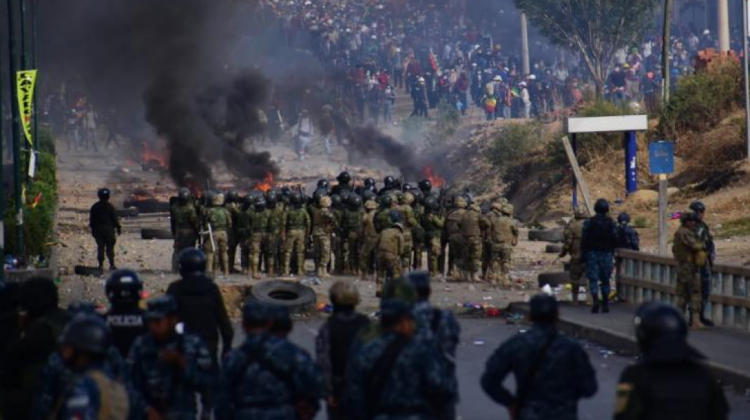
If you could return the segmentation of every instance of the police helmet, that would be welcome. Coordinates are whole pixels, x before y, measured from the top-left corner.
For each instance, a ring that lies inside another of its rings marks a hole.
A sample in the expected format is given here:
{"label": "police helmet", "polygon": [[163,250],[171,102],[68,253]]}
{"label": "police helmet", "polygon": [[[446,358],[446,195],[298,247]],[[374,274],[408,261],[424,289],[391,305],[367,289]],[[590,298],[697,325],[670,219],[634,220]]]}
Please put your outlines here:
{"label": "police helmet", "polygon": [[339,280],[333,284],[329,291],[329,296],[331,301],[334,306],[349,306],[354,307],[360,302],[360,298],[358,290],[354,282]]}
{"label": "police helmet", "polygon": [[97,316],[97,309],[96,305],[92,302],[88,301],[76,301],[69,304],[67,308],[67,312],[72,318],[80,314],[85,314],[90,315]]}
{"label": "police helmet", "polygon": [[375,180],[372,178],[366,178],[364,181],[364,186],[367,187],[375,187]]}
{"label": "police helmet", "polygon": [[205,275],[207,264],[207,258],[205,254],[202,250],[194,248],[188,248],[179,253],[178,264],[178,269],[181,277],[185,278],[201,276]]}
{"label": "police helmet", "polygon": [[129,305],[134,305],[139,302],[143,288],[143,284],[137,273],[131,270],[123,269],[114,272],[107,280],[105,284],[105,292],[108,299],[113,305],[122,304]]}
{"label": "police helmet", "polygon": [[66,325],[60,337],[61,344],[70,346],[76,350],[98,355],[103,355],[107,353],[110,345],[110,331],[104,320],[97,316],[82,314],[77,316]]}
{"label": "police helmet", "polygon": [[214,201],[214,197],[216,196],[216,192],[210,190],[205,193],[204,197],[206,204],[208,204],[212,205]]}
{"label": "police helmet", "polygon": [[351,210],[355,210],[355,211],[360,209],[362,205],[362,198],[356,195],[352,195],[350,198],[348,203]]}
{"label": "police helmet", "polygon": [[386,189],[390,189],[394,187],[396,182],[395,178],[392,176],[386,176],[384,179],[384,188]]}
{"label": "police helmet", "polygon": [[191,193],[189,189],[185,187],[181,187],[183,188],[180,188],[178,194],[178,201],[184,204],[190,201],[191,197]]}
{"label": "police helmet", "polygon": [[235,190],[231,190],[226,194],[226,199],[227,203],[238,203],[240,199],[240,197],[239,193]]}
{"label": "police helmet", "polygon": [[340,184],[347,184],[351,181],[351,177],[349,173],[345,171],[343,171],[338,175],[337,180]]}
{"label": "police helmet", "polygon": [[314,202],[319,203],[321,198],[327,196],[328,194],[328,192],[324,189],[320,189],[319,187],[313,194],[313,198]]}
{"label": "police helmet", "polygon": [[261,211],[265,209],[267,204],[266,199],[264,198],[259,198],[259,199],[255,201],[254,206],[256,210]]}
{"label": "police helmet", "polygon": [[700,220],[698,214],[693,212],[686,212],[681,215],[680,220],[682,224],[685,224],[689,222],[696,222]]}
{"label": "police helmet", "polygon": [[392,196],[388,194],[389,195],[385,195],[380,198],[380,206],[383,208],[388,208],[392,206],[393,201]]}
{"label": "police helmet", "polygon": [[252,196],[248,194],[243,199],[243,204],[248,207],[252,206],[253,205],[255,200]]}
{"label": "police helmet", "polygon": [[402,191],[407,192],[408,192],[414,189],[414,187],[409,183],[404,183],[404,185],[402,187]]}
{"label": "police helmet", "polygon": [[645,352],[649,350],[655,341],[663,339],[669,339],[678,341],[682,341],[686,340],[688,332],[688,327],[686,322],[682,315],[674,306],[660,302],[650,302],[642,305],[636,310],[636,314],[634,318],[635,334],[640,348]]}
{"label": "police helmet", "polygon": [[290,197],[290,200],[291,204],[296,205],[298,205],[302,203],[302,197],[300,193],[298,192],[293,192]]}
{"label": "police helmet", "polygon": [[605,214],[609,213],[609,206],[610,208],[608,201],[605,199],[601,198],[597,200],[595,204],[594,209],[597,214]]}
{"label": "police helmet", "polygon": [[690,204],[689,209],[696,213],[698,213],[705,212],[706,208],[704,204],[700,201],[697,201]]}
{"label": "police helmet", "polygon": [[617,222],[620,224],[625,224],[630,223],[631,219],[630,215],[626,213],[620,213],[617,218]]}
{"label": "police helmet", "polygon": [[364,202],[377,199],[377,195],[374,191],[368,190],[366,190],[362,192],[362,197]]}
{"label": "police helmet", "polygon": [[100,200],[109,200],[110,196],[111,196],[111,192],[109,188],[102,188],[98,190],[97,195]]}
{"label": "police helmet", "polygon": [[334,208],[341,208],[342,202],[342,198],[341,196],[337,194],[333,194],[330,198],[331,202],[331,206]]}
{"label": "police helmet", "polygon": [[440,207],[440,204],[437,198],[433,196],[428,196],[424,201],[424,205],[428,210],[433,211],[438,211]]}
{"label": "police helmet", "polygon": [[178,311],[178,306],[174,297],[170,295],[164,295],[150,300],[147,304],[147,308],[144,314],[144,318],[149,321],[154,320],[159,320],[172,315],[176,315]]}
{"label": "police helmet", "polygon": [[427,192],[431,191],[432,187],[432,183],[429,179],[425,179],[421,181],[418,184],[419,189],[423,191],[423,192]]}
{"label": "police helmet", "polygon": [[278,199],[278,191],[274,189],[270,189],[266,194],[266,195],[265,199],[268,205],[273,205],[277,203]]}
{"label": "police helmet", "polygon": [[317,189],[321,189],[328,190],[330,186],[329,182],[328,181],[324,179],[320,179],[317,183]]}

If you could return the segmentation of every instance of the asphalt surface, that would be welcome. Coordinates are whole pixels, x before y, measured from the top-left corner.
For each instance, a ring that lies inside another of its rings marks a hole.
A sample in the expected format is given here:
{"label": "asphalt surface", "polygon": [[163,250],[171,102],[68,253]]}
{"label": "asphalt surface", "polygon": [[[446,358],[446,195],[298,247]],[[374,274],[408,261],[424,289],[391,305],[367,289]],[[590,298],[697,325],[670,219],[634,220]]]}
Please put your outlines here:
{"label": "asphalt surface", "polygon": [[[460,322],[462,329],[461,343],[458,349],[458,373],[461,401],[457,410],[462,420],[497,420],[510,418],[504,408],[491,401],[481,389],[479,380],[484,370],[485,363],[492,353],[503,341],[522,330],[528,329],[526,325],[507,325],[501,320],[461,318]],[[612,419],[615,403],[615,391],[618,378],[623,369],[634,362],[633,358],[621,357],[595,343],[583,343],[596,370],[599,384],[599,391],[592,399],[584,400],[579,404],[579,419]],[[293,341],[310,351],[314,351],[314,339],[323,320],[298,321],[291,336]],[[726,393],[732,410],[730,420],[750,419],[750,402],[747,396],[738,394],[728,389]],[[513,390],[513,380],[509,379],[506,385]],[[316,419],[321,420],[326,418],[324,411]]]}

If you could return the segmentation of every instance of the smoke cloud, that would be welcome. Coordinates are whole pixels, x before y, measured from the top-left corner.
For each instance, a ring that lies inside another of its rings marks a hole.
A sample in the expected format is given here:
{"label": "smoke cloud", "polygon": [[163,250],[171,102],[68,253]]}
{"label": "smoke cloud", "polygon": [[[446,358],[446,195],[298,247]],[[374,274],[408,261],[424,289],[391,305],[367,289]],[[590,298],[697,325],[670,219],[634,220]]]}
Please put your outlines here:
{"label": "smoke cloud", "polygon": [[398,168],[401,174],[410,179],[415,179],[421,175],[422,164],[415,154],[414,151],[402,143],[371,126],[358,127],[353,130],[351,138],[352,142],[351,147],[360,154],[370,157],[375,156],[382,159],[392,166]]}

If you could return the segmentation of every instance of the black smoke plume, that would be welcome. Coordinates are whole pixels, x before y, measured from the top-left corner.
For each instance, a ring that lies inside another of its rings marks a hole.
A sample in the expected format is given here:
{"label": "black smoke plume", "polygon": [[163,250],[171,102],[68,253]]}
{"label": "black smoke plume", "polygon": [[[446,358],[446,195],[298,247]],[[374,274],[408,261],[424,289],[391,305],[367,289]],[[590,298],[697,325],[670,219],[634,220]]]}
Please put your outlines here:
{"label": "black smoke plume", "polygon": [[401,175],[410,179],[415,179],[421,176],[422,164],[415,154],[412,149],[380,131],[376,128],[371,126],[358,127],[353,130],[351,137],[352,147],[358,154],[368,157],[376,157],[385,161],[390,165],[399,169]]}

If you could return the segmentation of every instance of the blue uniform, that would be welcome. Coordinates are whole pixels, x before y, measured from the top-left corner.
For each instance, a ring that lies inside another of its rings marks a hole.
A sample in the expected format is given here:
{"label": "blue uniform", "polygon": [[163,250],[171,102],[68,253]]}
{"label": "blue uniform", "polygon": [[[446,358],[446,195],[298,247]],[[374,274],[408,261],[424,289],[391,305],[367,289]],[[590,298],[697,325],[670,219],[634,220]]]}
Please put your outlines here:
{"label": "blue uniform", "polygon": [[617,228],[617,248],[639,251],[639,236],[636,230],[631,226],[627,224],[620,224]]}
{"label": "blue uniform", "polygon": [[[369,390],[374,368],[386,350],[393,341],[400,338],[393,332],[386,332],[377,338],[362,345],[358,353],[350,361],[347,371],[347,386],[344,393],[343,404],[353,420],[373,419],[378,420],[429,420],[441,418],[446,404],[456,401],[455,384],[434,342],[416,336],[409,341],[401,351],[389,372],[376,372],[375,375],[384,375],[382,386],[378,391]],[[380,395],[370,395],[376,391]]]}
{"label": "blue uniform", "polygon": [[[153,408],[171,420],[194,420],[197,414],[196,395],[206,393],[213,384],[213,370],[211,357],[208,348],[198,337],[191,335],[177,335],[168,342],[158,344],[149,333],[138,338],[132,346],[128,360],[133,386],[143,399],[146,405]],[[185,359],[186,363],[184,371],[178,366],[161,361],[160,353],[165,350],[177,350]]]}
{"label": "blue uniform", "polygon": [[598,214],[584,222],[581,249],[585,259],[586,267],[586,275],[589,280],[590,291],[593,296],[597,296],[597,290],[600,289],[602,297],[606,299],[609,295],[610,291],[610,279],[612,274],[614,263],[614,251],[617,245],[617,225],[609,216]]}
{"label": "blue uniform", "polygon": [[[66,393],[58,411],[54,413],[54,418],[60,420],[98,420],[103,417],[113,419],[136,418],[143,418],[143,416],[133,416],[130,410],[127,392],[123,384],[99,368],[92,368],[85,374],[76,377]],[[108,410],[103,414],[102,409]]]}
{"label": "blue uniform", "polygon": [[[553,326],[533,327],[529,332],[519,334],[509,339],[500,346],[487,362],[481,381],[482,388],[494,401],[508,407],[516,403],[516,395],[511,394],[503,385],[507,375],[512,372],[520,388],[529,389],[525,401],[518,414],[517,420],[577,420],[577,404],[579,399],[593,396],[597,390],[597,383],[595,373],[587,355],[579,343],[572,339],[559,335]],[[533,378],[528,378],[528,373],[537,359],[545,344],[552,340],[546,355],[539,365]]]}
{"label": "blue uniform", "polygon": [[460,339],[461,329],[452,311],[446,310],[442,310],[435,308],[427,301],[420,301],[415,304],[413,310],[414,317],[419,327],[418,334],[422,336],[426,339],[433,339],[439,344],[443,351],[450,359],[455,360],[456,352]]}
{"label": "blue uniform", "polygon": [[225,357],[217,388],[215,416],[217,420],[296,420],[298,416],[295,406],[303,403],[308,409],[318,412],[320,399],[325,398],[326,390],[324,379],[308,353],[287,340],[268,334],[254,334],[248,336],[243,344],[238,348],[233,350]]}

